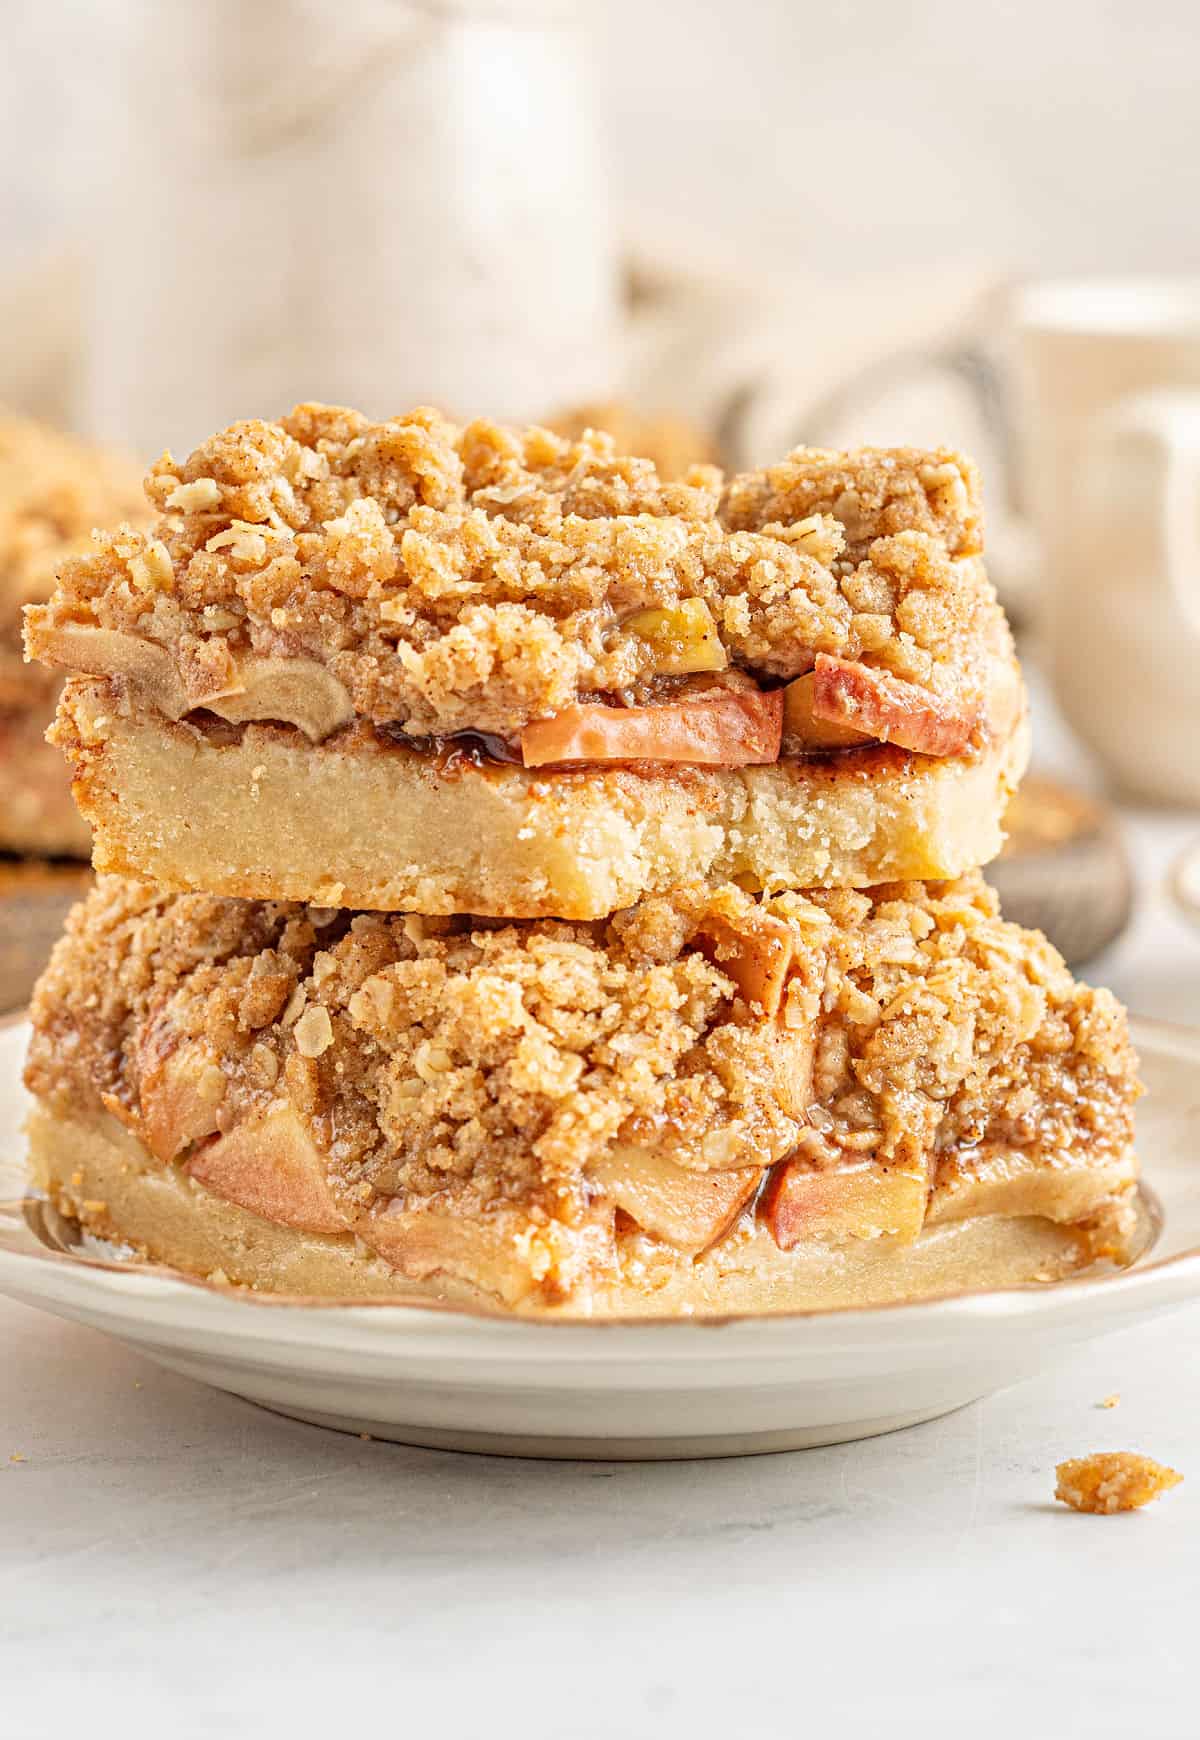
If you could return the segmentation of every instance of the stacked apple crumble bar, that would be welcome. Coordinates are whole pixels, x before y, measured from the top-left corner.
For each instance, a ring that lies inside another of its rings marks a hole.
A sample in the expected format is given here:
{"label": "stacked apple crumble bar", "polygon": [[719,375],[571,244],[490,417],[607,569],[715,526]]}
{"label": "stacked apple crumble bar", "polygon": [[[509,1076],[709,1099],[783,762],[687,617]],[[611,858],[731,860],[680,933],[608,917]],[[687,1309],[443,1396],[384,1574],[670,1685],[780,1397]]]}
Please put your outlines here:
{"label": "stacked apple crumble bar", "polygon": [[428,410],[376,425],[350,411],[305,404],[279,423],[240,423],[147,479],[158,522],[105,537],[61,566],[53,599],[26,612],[29,653],[67,674],[53,738],[67,753],[102,877],[70,923],[36,995],[31,1059],[33,1175],[69,1213],[184,1269],[276,1291],[343,1297],[435,1296],[526,1311],[661,1312],[788,1309],[891,1298],[992,1280],[1050,1278],[1127,1250],[1135,1217],[1132,1106],[1138,1088],[1123,1013],[1109,994],[1076,984],[1044,938],[1005,923],[979,875],[1028,752],[1024,696],[1011,638],[983,568],[977,475],[952,452],[798,450],[765,472],[729,477],[703,465],[670,482],[602,434],[452,425]]}

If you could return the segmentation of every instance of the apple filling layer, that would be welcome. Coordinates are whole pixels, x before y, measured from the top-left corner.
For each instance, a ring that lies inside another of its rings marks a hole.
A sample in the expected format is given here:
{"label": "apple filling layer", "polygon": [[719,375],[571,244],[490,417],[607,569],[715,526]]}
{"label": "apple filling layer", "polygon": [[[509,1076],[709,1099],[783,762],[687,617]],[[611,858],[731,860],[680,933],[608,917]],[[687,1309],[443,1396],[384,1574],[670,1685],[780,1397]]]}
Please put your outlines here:
{"label": "apple filling layer", "polygon": [[[92,1224],[186,1265],[178,1227],[191,1190],[206,1266],[255,1285],[276,1284],[247,1256],[253,1224],[273,1227],[272,1239],[339,1241],[398,1278],[523,1309],[597,1307],[668,1267],[680,1286],[693,1266],[770,1248],[775,1303],[789,1254],[870,1246],[900,1251],[939,1228],[981,1217],[1052,1223],[1076,1238],[1080,1261],[1121,1253],[1132,1219],[1135,1068],[1122,1013],[1109,994],[1077,985],[1045,940],[1000,921],[991,895],[975,875],[958,883],[750,898],[735,887],[681,889],[592,925],[422,919],[164,893],[110,876],[76,911],[37,992],[27,1082],[42,1106],[40,1177]],[[99,1203],[45,1159],[56,1126],[90,1124],[134,1158],[137,1177],[172,1179],[170,1241],[121,1190]],[[213,1263],[214,1214],[204,1203],[226,1203],[246,1218]]]}
{"label": "apple filling layer", "polygon": [[797,451],[771,470],[726,478],[711,467],[669,484],[644,460],[618,456],[603,434],[572,442],[540,429],[456,428],[427,410],[377,425],[350,411],[303,405],[280,423],[240,423],[212,438],[181,466],[165,456],[146,482],[160,519],[145,533],[124,528],[61,568],[53,601],[27,612],[29,655],[73,672],[120,681],[132,707],[175,721],[203,708],[233,722],[267,719],[293,725],[317,743],[354,719],[421,741],[473,733],[527,767],[640,762],[737,768],[883,741],[931,758],[974,754],[1009,736],[1023,705],[1010,636],[981,562],[977,476],[967,460],[943,450]]}
{"label": "apple filling layer", "polygon": [[[734,768],[775,763],[782,757],[822,756],[884,742],[935,757],[969,754],[1011,737],[1024,710],[1023,688],[1015,660],[994,660],[992,680],[980,699],[941,697],[867,665],[818,653],[805,673],[784,685],[766,688],[742,671],[710,676],[666,675],[643,704],[589,699],[527,724],[512,737],[475,725],[438,737],[415,735],[396,721],[382,726],[415,749],[438,750],[465,738],[482,757],[531,768],[636,763]],[[30,651],[51,666],[112,680],[121,711],[172,722],[214,716],[230,724],[264,721],[290,725],[318,744],[358,719],[347,688],[326,666],[309,657],[258,656],[207,658],[201,667],[180,667],[166,648],[122,631],[89,625],[41,626],[33,619],[29,636]]]}

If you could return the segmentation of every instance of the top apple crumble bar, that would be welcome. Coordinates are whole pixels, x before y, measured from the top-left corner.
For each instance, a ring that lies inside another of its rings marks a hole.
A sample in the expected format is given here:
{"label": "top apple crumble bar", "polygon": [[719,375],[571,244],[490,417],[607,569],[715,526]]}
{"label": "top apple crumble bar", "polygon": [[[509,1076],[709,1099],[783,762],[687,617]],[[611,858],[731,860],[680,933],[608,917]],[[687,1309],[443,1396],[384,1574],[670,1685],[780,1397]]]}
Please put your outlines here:
{"label": "top apple crumble bar", "polygon": [[358,719],[417,743],[469,735],[485,754],[531,767],[612,761],[744,766],[883,741],[928,757],[966,756],[1010,735],[1022,703],[1009,634],[982,564],[978,480],[971,464],[950,451],[866,450],[851,454],[801,449],[767,471],[731,477],[698,465],[680,483],[661,480],[650,461],[616,455],[611,438],[590,431],[578,440],[479,421],[459,429],[428,409],[377,424],[352,411],[303,404],[278,423],[242,422],[211,438],[182,465],[166,454],[152,469],[146,488],[161,517],[148,531],[119,530],[63,565],[53,602],[28,612],[29,654],[72,670],[119,679],[135,705],[172,720],[201,711],[235,721],[284,720],[319,741]]}

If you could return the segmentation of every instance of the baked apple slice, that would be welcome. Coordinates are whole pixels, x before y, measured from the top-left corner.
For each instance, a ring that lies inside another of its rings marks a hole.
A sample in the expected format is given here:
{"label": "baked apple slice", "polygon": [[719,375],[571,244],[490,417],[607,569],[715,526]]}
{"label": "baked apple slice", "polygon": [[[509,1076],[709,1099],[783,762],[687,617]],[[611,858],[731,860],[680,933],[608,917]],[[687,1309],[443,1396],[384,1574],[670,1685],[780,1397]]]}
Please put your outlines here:
{"label": "baked apple slice", "polygon": [[642,760],[680,764],[734,767],[772,763],[778,760],[782,733],[783,692],[723,688],[696,699],[653,706],[623,708],[597,704],[574,705],[548,719],[532,722],[520,734],[523,764],[530,768],[553,764],[622,762]]}
{"label": "baked apple slice", "polygon": [[318,1233],[344,1233],[349,1226],[328,1185],[325,1160],[304,1128],[294,1109],[285,1102],[275,1102],[263,1113],[250,1118],[198,1149],[186,1166],[190,1176],[221,1197],[278,1224]]}
{"label": "baked apple slice", "polygon": [[783,921],[768,914],[761,914],[738,924],[718,914],[708,914],[703,920],[696,935],[696,943],[701,952],[732,980],[745,1000],[761,1007],[766,1016],[772,1018],[779,1012],[794,954],[793,929]]}
{"label": "baked apple slice", "polygon": [[647,1233],[693,1256],[705,1250],[726,1232],[759,1185],[764,1169],[757,1166],[700,1172],[685,1168],[645,1148],[618,1145],[590,1165],[588,1175],[594,1187],[631,1217]]}
{"label": "baked apple slice", "polygon": [[814,669],[797,678],[784,688],[783,734],[790,748],[794,746],[801,751],[821,752],[862,746],[872,740],[869,732],[838,721],[817,717],[814,710],[817,677]]}
{"label": "baked apple slice", "polygon": [[646,643],[652,652],[654,671],[663,676],[718,672],[728,668],[728,656],[719,636],[710,608],[701,598],[689,598],[672,607],[642,609],[626,619],[623,626]]}
{"label": "baked apple slice", "polygon": [[354,709],[344,685],[323,665],[312,659],[251,658],[244,661],[237,669],[236,687],[207,703],[212,711],[233,724],[264,720],[288,723],[303,731],[310,740],[317,744],[354,718]]}
{"label": "baked apple slice", "polygon": [[177,1040],[168,1022],[152,1022],[140,1038],[137,1048],[139,1083],[140,1134],[152,1154],[167,1165],[186,1149],[217,1132],[217,1115],[226,1093],[225,1077],[202,1039]]}
{"label": "baked apple slice", "polygon": [[1061,1155],[1049,1166],[1039,1153],[989,1144],[966,1155],[963,1163],[945,1157],[936,1172],[927,1215],[929,1224],[983,1216],[1034,1217],[1069,1223],[1084,1220],[1100,1197],[1116,1197],[1135,1183],[1137,1164],[1131,1151],[1100,1164],[1095,1155],[1085,1152]]}
{"label": "baked apple slice", "polygon": [[980,708],[974,704],[959,704],[871,666],[819,653],[813,674],[812,711],[814,719],[854,730],[913,751],[941,758],[965,752],[980,721]]}
{"label": "baked apple slice", "polygon": [[760,1211],[779,1247],[787,1251],[802,1241],[829,1242],[890,1236],[909,1241],[916,1237],[924,1223],[928,1191],[928,1174],[925,1166],[887,1169],[870,1162],[843,1169],[819,1171],[794,1161],[777,1166],[763,1193]]}
{"label": "baked apple slice", "polygon": [[232,653],[220,642],[212,642],[204,668],[194,667],[186,681],[168,651],[157,643],[112,629],[81,623],[56,625],[50,606],[31,607],[26,625],[27,656],[76,672],[121,679],[155,709],[172,721],[238,685]]}

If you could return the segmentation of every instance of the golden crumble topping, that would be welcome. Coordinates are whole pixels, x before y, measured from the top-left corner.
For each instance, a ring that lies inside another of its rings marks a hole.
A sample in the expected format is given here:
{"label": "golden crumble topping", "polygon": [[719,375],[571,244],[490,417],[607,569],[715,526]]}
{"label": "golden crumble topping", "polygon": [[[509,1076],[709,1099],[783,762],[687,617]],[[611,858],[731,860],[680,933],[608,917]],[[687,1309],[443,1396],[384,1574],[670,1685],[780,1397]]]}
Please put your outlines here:
{"label": "golden crumble topping", "polygon": [[1125,1153],[1132,1142],[1136,1068],[1124,1012],[1110,992],[1078,983],[1046,937],[1002,920],[993,890],[975,873],[951,883],[903,884],[868,891],[834,890],[777,896],[772,910],[787,911],[799,900],[828,919],[826,974],[815,1061],[813,1110],[797,1148],[812,1164],[828,1166],[859,1152],[892,1165],[932,1154],[939,1181],[999,1148],[1031,1149],[1049,1163],[1084,1144],[1096,1160]]}
{"label": "golden crumble topping", "polygon": [[997,662],[1011,659],[1011,641],[980,558],[978,479],[971,464],[949,451],[867,450],[852,455],[800,449],[768,472],[726,479],[715,466],[692,467],[681,482],[661,477],[650,460],[619,455],[611,436],[589,431],[578,439],[479,421],[460,429],[428,409],[374,425],[354,411],[303,404],[278,423],[240,422],[204,443],[183,465],[164,454],[146,481],[160,520],[146,531],[116,533],[62,566],[54,603],[29,612],[28,647],[47,656],[57,629],[95,626],[167,648],[180,671],[230,669],[248,658],[317,660],[343,687],[356,714],[418,736],[473,731],[507,737],[588,697],[630,706],[654,701],[684,673],[733,667],[774,684],[809,672],[819,654],[871,666],[973,716],[983,707]]}
{"label": "golden crumble topping", "polygon": [[756,529],[768,524],[789,524],[816,515],[834,517],[842,529],[849,555],[857,561],[877,539],[913,533],[935,537],[951,556],[960,559],[980,555],[983,542],[978,471],[967,459],[951,450],[861,449],[852,453],[814,448],[801,449],[779,464],[729,480],[724,519],[732,529]]}
{"label": "golden crumble topping", "polygon": [[25,663],[21,635],[21,609],[26,603],[51,596],[56,566],[67,556],[88,548],[93,525],[112,525],[126,518],[146,522],[149,514],[134,463],[32,421],[0,414],[0,730],[4,736],[0,780],[0,847],[8,851],[87,855],[90,837],[71,800],[66,765],[42,740],[62,685],[61,672]]}
{"label": "golden crumble topping", "polygon": [[1065,1461],[1057,1465],[1055,1497],[1075,1510],[1095,1514],[1113,1514],[1140,1508],[1182,1482],[1183,1475],[1136,1452],[1103,1452]]}
{"label": "golden crumble topping", "polygon": [[1001,921],[990,891],[976,875],[957,883],[752,899],[735,888],[677,890],[594,924],[424,919],[161,893],[107,877],[73,916],[35,996],[28,1087],[53,1104],[102,1103],[137,1129],[162,1061],[190,1047],[219,1086],[213,1129],[224,1129],[283,1096],[302,1117],[346,1200],[448,1200],[468,1215],[511,1201],[571,1224],[589,1208],[588,1170],[631,1143],[699,1173],[770,1164],[794,1153],[815,1171],[860,1162],[968,1166],[998,1145],[1026,1150],[1048,1165],[1125,1154],[1131,1139],[1135,1063],[1119,1008],[1108,994],[1077,985],[1045,940]]}

